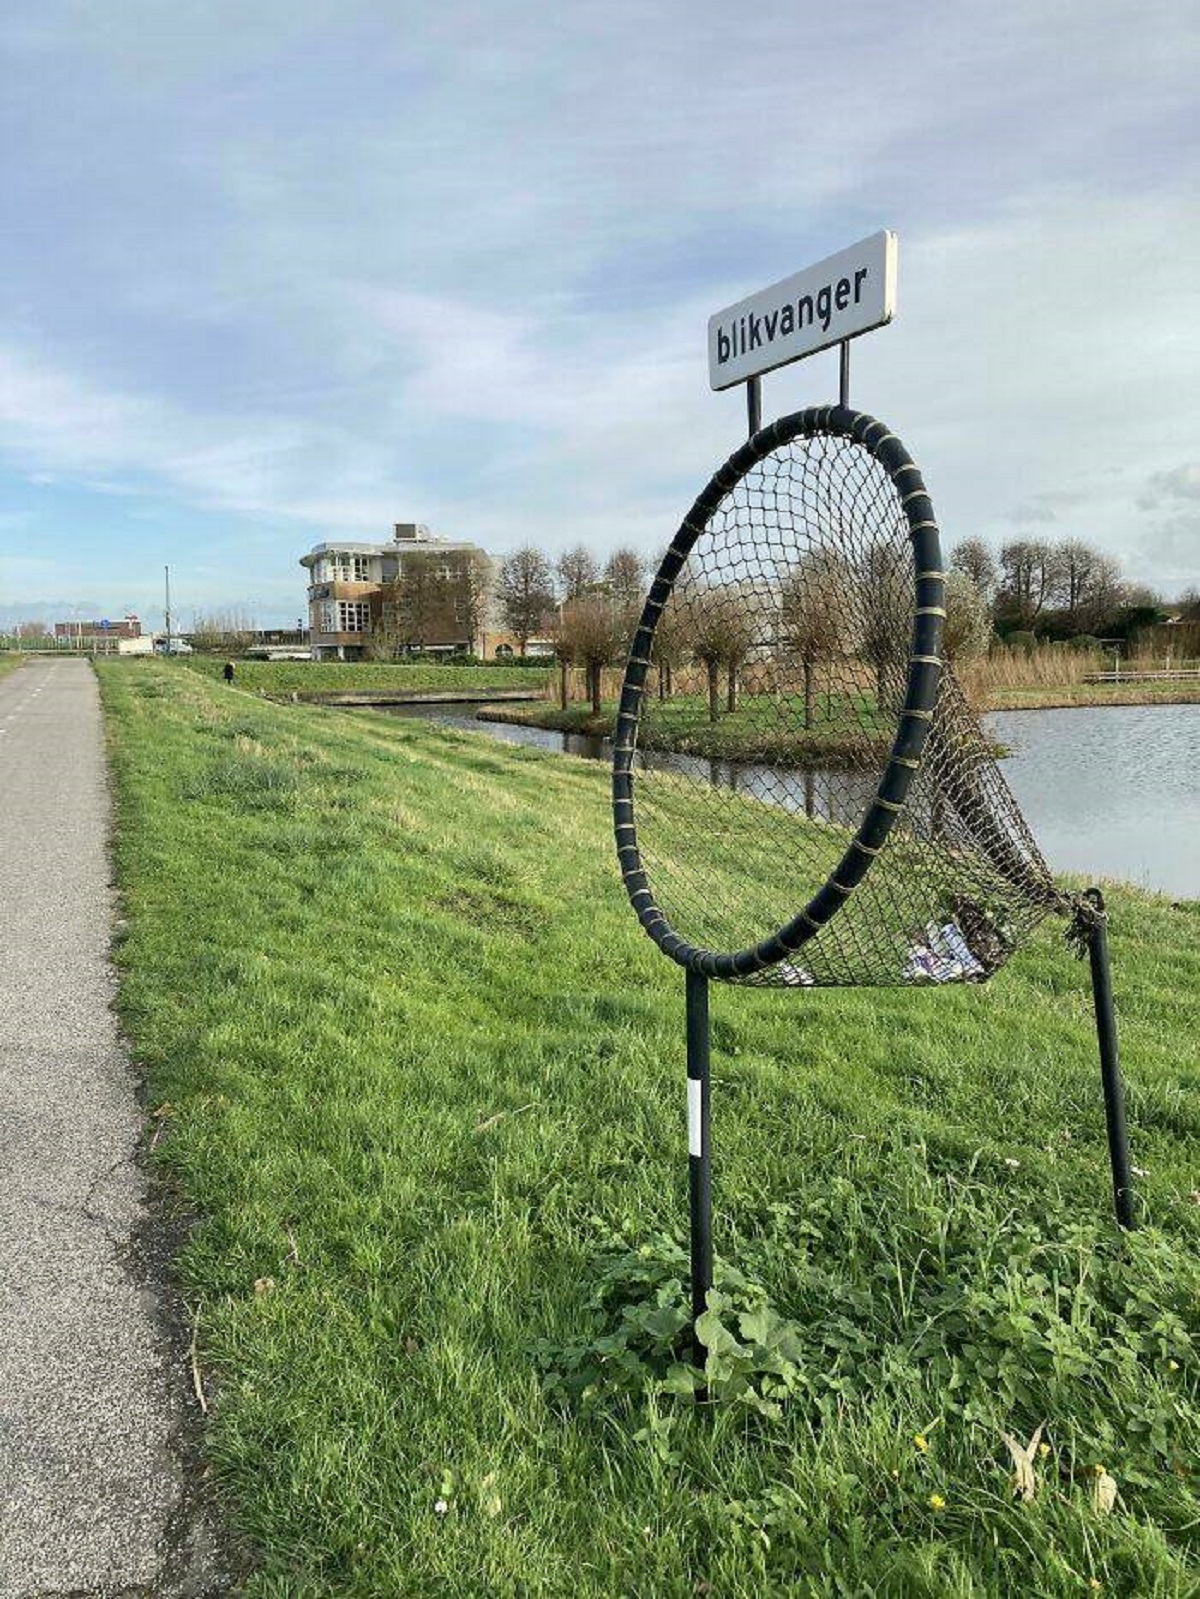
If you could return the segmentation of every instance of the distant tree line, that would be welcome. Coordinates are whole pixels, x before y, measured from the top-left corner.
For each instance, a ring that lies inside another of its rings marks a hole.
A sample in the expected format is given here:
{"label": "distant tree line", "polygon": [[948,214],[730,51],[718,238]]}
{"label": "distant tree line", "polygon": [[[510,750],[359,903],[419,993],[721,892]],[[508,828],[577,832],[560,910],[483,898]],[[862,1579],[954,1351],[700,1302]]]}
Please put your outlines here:
{"label": "distant tree line", "polygon": [[971,584],[1000,639],[1061,641],[1098,638],[1130,640],[1141,630],[1166,619],[1162,597],[1146,586],[1125,581],[1117,561],[1081,539],[1048,540],[1020,538],[1005,542],[996,554],[979,538],[966,538],[953,549],[950,569]]}

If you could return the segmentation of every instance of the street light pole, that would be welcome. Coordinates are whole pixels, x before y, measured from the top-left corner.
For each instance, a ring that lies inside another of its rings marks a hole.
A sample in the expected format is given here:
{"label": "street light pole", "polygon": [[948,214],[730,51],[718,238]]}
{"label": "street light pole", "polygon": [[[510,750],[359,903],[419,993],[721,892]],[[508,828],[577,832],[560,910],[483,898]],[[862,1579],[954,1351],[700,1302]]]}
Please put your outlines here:
{"label": "street light pole", "polygon": [[164,567],[165,579],[165,617],[166,639],[166,652],[168,659],[171,655],[172,643],[171,605],[170,592],[170,570],[168,564]]}

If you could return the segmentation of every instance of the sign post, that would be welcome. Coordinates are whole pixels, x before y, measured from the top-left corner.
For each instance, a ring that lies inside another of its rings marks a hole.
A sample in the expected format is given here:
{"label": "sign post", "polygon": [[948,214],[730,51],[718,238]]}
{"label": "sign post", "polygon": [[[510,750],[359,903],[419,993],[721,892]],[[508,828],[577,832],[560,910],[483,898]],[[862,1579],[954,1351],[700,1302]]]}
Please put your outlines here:
{"label": "sign post", "polygon": [[[713,315],[708,326],[710,385],[715,391],[746,383],[748,435],[752,440],[762,427],[761,374],[838,344],[839,348],[839,405],[849,407],[849,340],[890,322],[895,313],[898,248],[895,232],[882,231]],[[701,971],[688,969],[685,988],[688,1093],[691,1297],[693,1328],[705,1309],[713,1280],[711,1196],[710,1045],[708,979]],[[693,1334],[693,1361],[703,1371],[707,1350]],[[708,1396],[702,1384],[696,1396],[701,1402]]]}
{"label": "sign post", "polygon": [[849,404],[849,340],[889,323],[895,314],[899,241],[894,232],[883,230],[714,314],[708,322],[709,383],[716,392],[745,381],[750,436],[761,427],[761,375],[836,345],[840,346],[839,395],[841,405]]}

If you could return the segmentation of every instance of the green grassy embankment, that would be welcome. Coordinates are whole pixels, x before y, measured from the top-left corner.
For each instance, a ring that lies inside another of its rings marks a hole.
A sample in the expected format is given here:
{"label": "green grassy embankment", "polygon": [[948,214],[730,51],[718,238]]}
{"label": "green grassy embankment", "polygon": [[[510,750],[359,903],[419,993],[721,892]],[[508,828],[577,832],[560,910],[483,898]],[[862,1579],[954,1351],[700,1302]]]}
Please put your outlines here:
{"label": "green grassy embankment", "polygon": [[0,678],[4,677],[24,664],[26,657],[22,654],[11,652],[0,652]]}
{"label": "green grassy embankment", "polygon": [[[741,692],[734,710],[728,711],[723,687],[719,716],[713,722],[706,694],[677,694],[664,701],[651,699],[643,736],[648,732],[656,749],[717,759],[858,764],[874,740],[868,730],[878,722],[873,695],[839,693],[831,697],[822,692],[815,698],[812,728],[803,730],[804,709],[802,696]],[[589,702],[569,703],[566,709],[548,702],[511,706],[486,706],[476,713],[482,719],[611,738],[618,702],[605,699],[599,716],[594,715]],[[893,728],[880,722],[877,743],[881,755],[891,744]]]}
{"label": "green grassy embankment", "polygon": [[[210,1397],[208,1456],[262,1562],[248,1592],[264,1595],[828,1595],[1191,1595],[1198,1584],[1200,1131],[1194,1027],[1200,907],[1113,890],[1112,937],[1134,1146],[1148,1227],[1124,1240],[1114,1232],[1086,974],[1052,924],[985,989],[713,994],[717,1250],[750,1284],[726,1277],[720,1379],[749,1392],[704,1414],[678,1396],[686,1214],[681,981],[635,925],[613,865],[604,769],[417,723],[267,703],[162,662],[99,665],[117,787],[116,860],[123,896],[120,1009],[156,1109],[157,1151],[201,1219],[180,1263]],[[1044,1422],[1035,1502],[1014,1501],[1005,1431],[1024,1441]],[[1092,1502],[1100,1464],[1118,1485],[1111,1514]]]}
{"label": "green grassy embankment", "polygon": [[[540,692],[548,681],[549,672],[546,666],[496,666],[457,664],[328,662],[240,661],[235,661],[236,687],[268,698],[291,699],[293,695],[302,700],[330,695],[367,693],[400,695],[439,692],[486,693],[501,690]],[[197,655],[183,659],[188,668],[212,680],[221,681],[224,659]]]}

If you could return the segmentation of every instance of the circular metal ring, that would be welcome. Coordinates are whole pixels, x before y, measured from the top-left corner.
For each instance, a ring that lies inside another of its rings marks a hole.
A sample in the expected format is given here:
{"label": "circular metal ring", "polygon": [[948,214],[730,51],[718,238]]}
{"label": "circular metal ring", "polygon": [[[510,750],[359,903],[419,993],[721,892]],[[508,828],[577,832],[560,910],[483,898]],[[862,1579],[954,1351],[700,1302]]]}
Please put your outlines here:
{"label": "circular metal ring", "polygon": [[[834,916],[865,876],[903,808],[929,734],[941,678],[944,587],[939,536],[932,505],[920,473],[901,443],[880,421],[840,405],[799,411],[761,429],[714,474],[681,523],[651,586],[627,661],[615,731],[612,789],[618,859],[630,901],[645,931],[676,963],[715,979],[734,980],[749,977],[789,957]],[[634,763],[644,690],[658,620],[690,552],[719,506],[744,475],[778,448],[798,438],[822,436],[845,437],[870,453],[890,477],[908,522],[913,562],[915,609],[906,683],[898,728],[876,794],[838,865],[805,907],[756,945],[734,952],[717,952],[690,944],[676,932],[657,903],[638,848],[635,804]]]}

